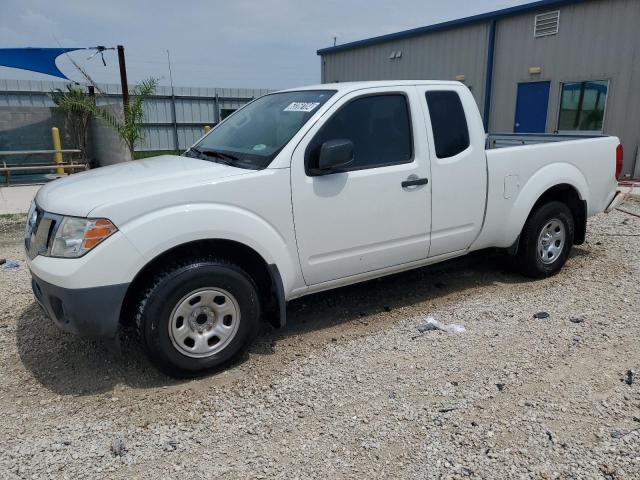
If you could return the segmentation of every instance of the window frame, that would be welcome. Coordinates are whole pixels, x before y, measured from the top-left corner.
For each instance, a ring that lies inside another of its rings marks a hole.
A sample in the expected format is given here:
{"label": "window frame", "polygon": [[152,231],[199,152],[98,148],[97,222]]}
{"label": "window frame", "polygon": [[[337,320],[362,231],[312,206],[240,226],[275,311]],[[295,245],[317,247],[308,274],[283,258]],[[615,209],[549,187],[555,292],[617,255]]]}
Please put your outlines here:
{"label": "window frame", "polygon": [[[559,88],[557,105],[556,126],[555,132],[559,134],[580,135],[584,135],[603,134],[605,128],[605,124],[607,116],[607,110],[611,88],[611,78],[593,78],[595,79],[577,80],[564,80],[559,82]],[[603,82],[607,81],[607,92],[603,114],[602,121],[602,128],[599,130],[559,130],[560,117],[562,108],[563,87],[565,84],[591,82]]]}
{"label": "window frame", "polygon": [[[415,147],[413,121],[410,98],[408,93],[404,91],[385,91],[383,92],[371,92],[362,94],[352,98],[340,105],[335,110],[322,124],[305,147],[304,156],[304,162],[305,174],[309,177],[315,177],[329,175],[337,173],[345,173],[355,171],[366,170],[413,163],[415,160]],[[310,166],[311,156],[310,147],[321,133],[323,129],[341,110],[349,105],[354,101],[369,97],[392,96],[400,95],[404,97],[409,123],[410,147],[410,157],[408,160],[383,163],[367,166],[346,166],[339,169],[324,173],[320,172]]]}
{"label": "window frame", "polygon": [[[470,149],[472,145],[471,133],[468,116],[463,102],[458,89],[446,88],[434,88],[432,89],[428,89],[424,91],[424,101],[426,106],[426,110],[429,118],[429,127],[431,131],[431,136],[433,143],[433,154],[436,159],[441,160],[446,160],[457,157]],[[429,106],[427,95],[433,92],[451,92],[457,95],[464,118],[467,132],[467,146],[462,150],[451,156],[443,157],[438,156],[436,142],[436,137],[432,115]]]}

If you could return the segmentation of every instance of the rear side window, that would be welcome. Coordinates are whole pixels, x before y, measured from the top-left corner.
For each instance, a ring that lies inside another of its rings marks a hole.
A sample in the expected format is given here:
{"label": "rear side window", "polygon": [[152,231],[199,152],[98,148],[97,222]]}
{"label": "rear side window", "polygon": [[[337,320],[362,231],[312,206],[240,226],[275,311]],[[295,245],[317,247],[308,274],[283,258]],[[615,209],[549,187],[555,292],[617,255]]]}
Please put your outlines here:
{"label": "rear side window", "polygon": [[355,170],[411,162],[413,157],[410,115],[405,95],[400,94],[381,94],[358,98],[348,103],[332,116],[316,135],[308,147],[306,153],[307,171],[317,167],[320,148],[323,143],[330,140],[343,139],[351,140],[354,145],[354,162],[343,170]]}
{"label": "rear side window", "polygon": [[429,91],[425,94],[431,121],[437,158],[446,158],[454,156],[467,149],[470,145],[468,127],[462,104],[459,95],[453,91]]}

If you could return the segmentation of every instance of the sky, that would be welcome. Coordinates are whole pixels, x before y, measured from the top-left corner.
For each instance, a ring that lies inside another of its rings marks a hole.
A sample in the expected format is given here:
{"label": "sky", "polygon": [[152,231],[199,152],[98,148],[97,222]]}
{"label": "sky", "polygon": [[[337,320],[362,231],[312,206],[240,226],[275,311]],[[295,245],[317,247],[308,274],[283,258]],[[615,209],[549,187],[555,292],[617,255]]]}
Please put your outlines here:
{"label": "sky", "polygon": [[[0,0],[0,47],[83,47],[124,45],[129,84],[150,77],[158,78],[161,85],[169,85],[167,49],[170,53],[174,86],[266,88],[285,88],[320,83],[320,60],[316,53],[317,49],[332,45],[336,35],[338,44],[468,16],[524,3],[529,0],[350,0],[233,0],[225,1],[207,0],[102,0]],[[120,83],[116,51],[105,51],[106,68],[98,56],[88,60],[93,51],[85,50],[69,54],[98,83]],[[54,80],[54,77],[0,66],[0,79]],[[68,59],[63,56],[58,58],[58,67],[71,79],[84,83],[81,75]]]}

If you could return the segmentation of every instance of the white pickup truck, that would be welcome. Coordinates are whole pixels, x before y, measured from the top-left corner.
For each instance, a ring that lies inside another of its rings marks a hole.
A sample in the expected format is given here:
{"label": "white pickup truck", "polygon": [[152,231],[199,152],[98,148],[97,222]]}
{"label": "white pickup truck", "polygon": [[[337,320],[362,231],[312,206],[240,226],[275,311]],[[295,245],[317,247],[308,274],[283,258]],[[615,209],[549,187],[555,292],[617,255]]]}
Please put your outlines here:
{"label": "white pickup truck", "polygon": [[[28,217],[24,238],[36,297],[48,316],[64,330],[87,336],[113,336],[122,323],[133,322],[153,362],[171,375],[189,375],[225,363],[249,344],[263,319],[282,327],[286,318],[286,302],[300,296],[446,260],[477,250],[496,246],[515,256],[522,273],[535,278],[554,274],[564,265],[572,245],[584,243],[587,217],[615,208],[621,200],[616,179],[622,167],[622,149],[616,137],[570,138],[550,136],[532,144],[527,137],[487,136],[470,90],[460,83],[443,81],[392,81],[330,84],[281,91],[258,98],[223,121],[181,156],[168,155],[101,168],[51,182],[39,191]],[[488,148],[509,142],[524,145]]]}

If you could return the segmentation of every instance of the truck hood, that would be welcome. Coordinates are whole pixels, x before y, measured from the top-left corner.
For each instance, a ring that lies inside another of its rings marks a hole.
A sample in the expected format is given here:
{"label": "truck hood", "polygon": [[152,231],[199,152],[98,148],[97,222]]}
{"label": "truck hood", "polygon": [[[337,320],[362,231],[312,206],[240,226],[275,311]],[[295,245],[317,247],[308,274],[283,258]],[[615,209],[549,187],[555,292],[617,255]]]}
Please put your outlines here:
{"label": "truck hood", "polygon": [[37,204],[45,211],[58,214],[83,217],[88,216],[92,210],[104,205],[116,203],[126,203],[142,196],[152,197],[178,189],[186,189],[192,186],[214,183],[217,179],[246,174],[252,171],[197,159],[172,155],[164,155],[158,157],[122,163],[75,174],[65,178],[53,181],[40,189],[36,197]]}

